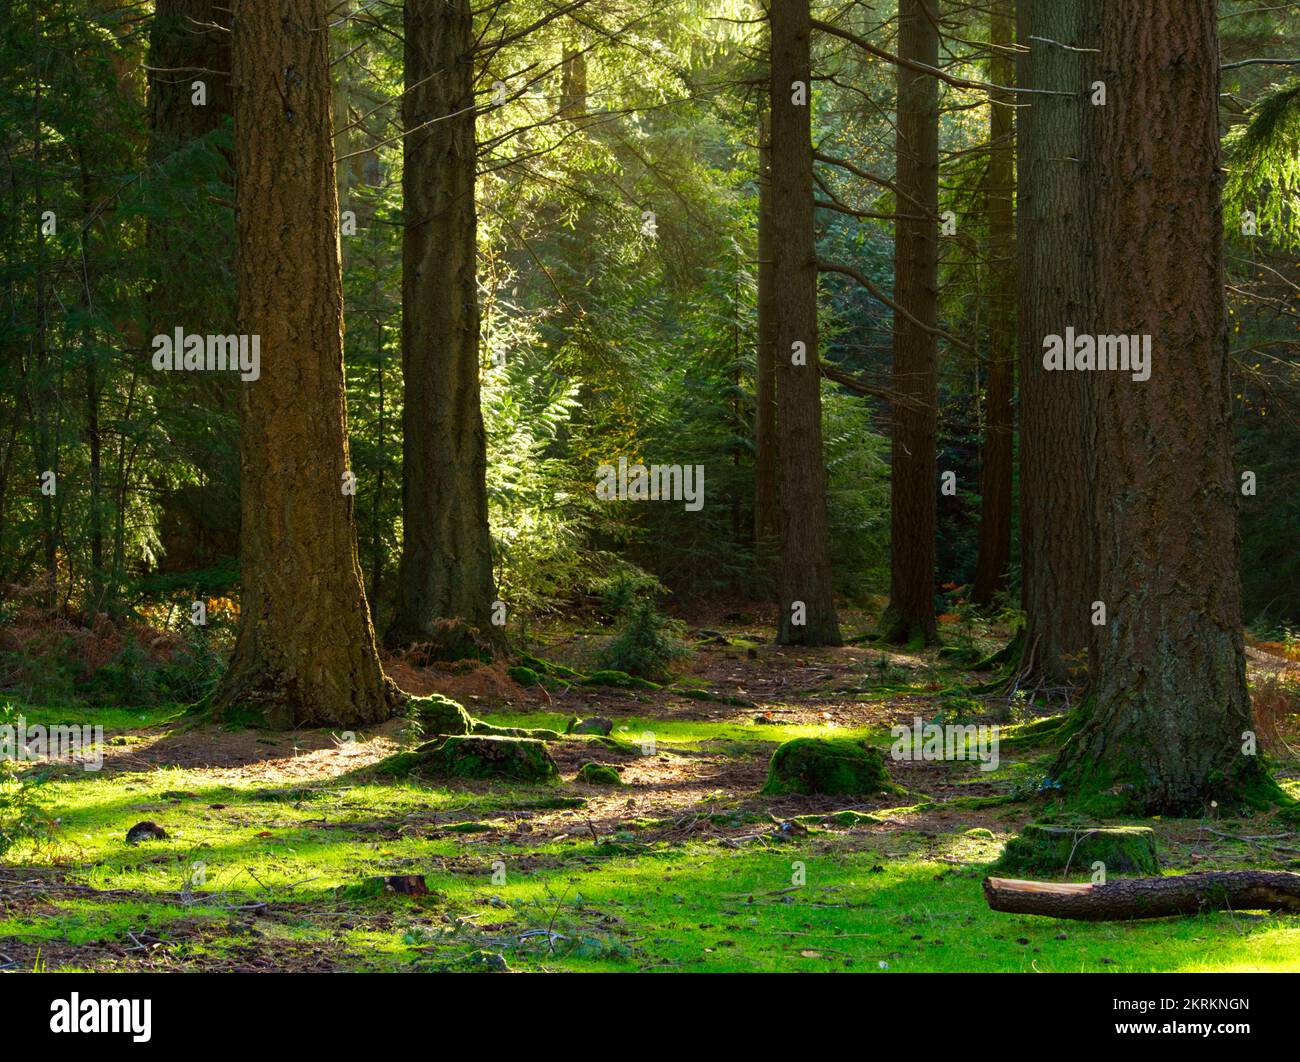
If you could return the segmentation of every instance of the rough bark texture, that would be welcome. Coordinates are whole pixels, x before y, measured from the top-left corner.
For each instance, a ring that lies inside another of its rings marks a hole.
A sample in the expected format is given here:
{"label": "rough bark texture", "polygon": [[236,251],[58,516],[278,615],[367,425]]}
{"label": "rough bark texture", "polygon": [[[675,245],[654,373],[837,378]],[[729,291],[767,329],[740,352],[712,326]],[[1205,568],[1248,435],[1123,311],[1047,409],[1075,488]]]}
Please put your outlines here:
{"label": "rough bark texture", "polygon": [[1150,0],[1139,6],[1108,0],[1101,5],[1101,56],[1109,100],[1098,134],[1098,192],[1094,231],[1097,332],[1152,336],[1150,379],[1142,383],[1123,371],[1095,372],[1097,406],[1096,487],[1092,525],[1098,538],[1097,596],[1108,612],[1093,644],[1093,704],[1089,717],[1063,750],[1054,771],[1069,794],[1118,788],[1126,804],[1145,813],[1203,813],[1211,798],[1228,799],[1260,775],[1257,758],[1243,754],[1243,733],[1254,729],[1246,682],[1239,586],[1226,320],[1223,296],[1220,144],[1218,124],[1218,37],[1215,0]]}
{"label": "rough bark texture", "polygon": [[[936,555],[937,505],[937,343],[935,334],[895,312],[893,324],[893,387],[915,401],[893,405],[891,440],[891,600],[882,620],[882,636],[891,642],[936,641],[937,633],[933,603]],[[899,66],[897,72],[896,184],[901,199],[916,205],[909,213],[924,215],[924,220],[899,219],[895,223],[895,301],[920,323],[931,328],[937,325],[938,155],[938,95],[936,78]],[[938,67],[938,0],[899,0],[898,54],[903,58]]]}
{"label": "rough bark texture", "polygon": [[[775,352],[777,384],[781,557],[778,584],[780,614],[777,641],[783,644],[837,645],[841,642],[834,602],[828,540],[825,463],[823,454],[817,326],[817,275],[814,246],[811,126],[810,17],[808,0],[786,0],[771,7],[771,198],[774,251]],[[804,85],[804,103],[793,102],[794,83]],[[804,344],[803,364],[794,364],[795,343]],[[804,624],[797,623],[801,605]]]}
{"label": "rough bark texture", "polygon": [[[1022,98],[1017,113],[1017,207],[1020,475],[1020,538],[1022,605],[1026,615],[1022,668],[1054,685],[1066,683],[1071,665],[1083,669],[1090,638],[1090,603],[1095,600],[1090,506],[1092,383],[1087,373],[1045,372],[1042,361],[1044,336],[1063,335],[1066,327],[1091,333],[1090,220],[1091,152],[1089,137],[1093,109],[1086,89],[1096,78],[1097,56],[1070,49],[1096,47],[1095,20],[1090,0],[1019,0],[1018,36],[1022,51],[1017,61],[1016,83],[1030,88],[1075,93],[1074,97],[1033,94]],[[1029,39],[1034,35],[1072,46],[1065,48]]]}
{"label": "rough bark texture", "polygon": [[761,576],[771,569],[779,541],[775,355],[774,254],[771,208],[770,122],[766,108],[760,121],[759,140],[759,183],[757,294],[757,334],[755,404],[755,554],[756,570]]}
{"label": "rough bark texture", "polygon": [[[978,555],[972,600],[983,606],[992,605],[996,594],[1005,587],[1010,563],[1012,522],[1013,406],[1014,370],[1016,355],[1015,308],[1016,284],[1014,217],[1012,203],[1014,176],[1014,93],[993,91],[990,95],[990,159],[985,192],[985,204],[988,217],[988,314],[989,324],[984,435],[981,468],[981,508]],[[989,62],[989,78],[994,84],[1010,86],[1014,79],[1014,62],[1009,50],[1013,44],[1013,0],[996,0],[990,12],[990,44],[1009,51],[994,51]]]}
{"label": "rough bark texture", "polygon": [[466,655],[491,639],[494,590],[486,488],[486,442],[480,404],[479,315],[476,284],[475,139],[472,49],[474,32],[468,0],[407,0],[405,24],[405,78],[409,89],[404,98],[403,366],[405,383],[403,490],[404,537],[395,615],[385,637],[386,645],[399,646],[438,637],[443,656]]}
{"label": "rough bark texture", "polygon": [[1056,883],[986,878],[982,886],[989,908],[996,911],[1089,921],[1111,921],[1196,914],[1213,910],[1249,911],[1254,910],[1300,912],[1300,875],[1283,871],[1259,871],[1248,870],[1193,873],[1168,877],[1119,879],[1103,883]]}
{"label": "rough bark texture", "polygon": [[343,328],[338,225],[324,0],[240,0],[234,11],[234,98],[239,255],[236,261],[242,332],[261,337],[261,378],[241,385],[241,624],[231,664],[214,698],[218,716],[260,718],[277,727],[374,723],[388,718],[397,691],[382,673],[357,557],[352,497],[342,492],[348,459],[342,347]]}

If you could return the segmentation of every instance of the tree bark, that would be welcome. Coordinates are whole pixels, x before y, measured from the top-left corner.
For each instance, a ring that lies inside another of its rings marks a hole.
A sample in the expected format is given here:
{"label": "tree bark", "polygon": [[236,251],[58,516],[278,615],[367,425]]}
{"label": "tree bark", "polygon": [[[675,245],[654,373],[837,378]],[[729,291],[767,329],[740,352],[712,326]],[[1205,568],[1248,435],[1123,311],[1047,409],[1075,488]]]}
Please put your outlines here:
{"label": "tree bark", "polygon": [[[891,600],[881,621],[884,640],[903,644],[917,639],[928,644],[937,640],[934,600],[937,517],[937,341],[932,328],[937,327],[938,153],[938,83],[934,77],[900,66],[897,71],[896,183],[900,200],[914,205],[907,213],[925,216],[923,220],[898,219],[895,224],[895,301],[925,328],[896,312],[893,321],[893,387],[916,402],[894,404],[891,424]],[[938,0],[899,0],[898,56],[936,68],[939,61]]]}
{"label": "tree bark", "polygon": [[276,727],[368,724],[387,719],[397,698],[396,687],[382,674],[358,561],[352,496],[342,490],[349,467],[342,348],[343,321],[325,0],[237,0],[234,12],[234,96],[238,229],[237,279],[242,333],[260,336],[260,379],[241,384],[241,606],[239,630],[232,661],[213,699],[218,717],[254,717]]}
{"label": "tree bark", "polygon": [[431,639],[440,620],[460,622],[439,632],[440,656],[465,656],[494,639],[491,617],[494,589],[486,487],[486,440],[480,405],[479,314],[476,283],[475,138],[472,17],[468,0],[407,0],[405,25],[404,168],[403,296],[404,440],[403,479],[404,536],[395,615],[384,640],[393,647]]}
{"label": "tree bark", "polygon": [[774,289],[779,479],[780,562],[778,579],[779,619],[777,641],[782,644],[839,645],[841,641],[835,608],[829,551],[825,469],[822,435],[817,319],[817,274],[814,243],[813,166],[811,139],[812,97],[809,0],[785,0],[771,5],[771,198],[774,263],[772,283]]}
{"label": "tree bark", "polygon": [[990,910],[1018,914],[1028,914],[1087,921],[1113,921],[1197,914],[1214,910],[1260,910],[1300,912],[1300,874],[1281,871],[1234,871],[1204,872],[1157,878],[1116,879],[1105,883],[1062,883],[986,878],[982,886]]}
{"label": "tree bark", "polygon": [[770,118],[764,107],[759,126],[757,325],[755,404],[755,569],[761,579],[770,570],[773,559],[778,555],[779,531],[776,407],[775,312],[773,278],[775,249],[772,231]]}
{"label": "tree bark", "polygon": [[[988,248],[989,331],[984,433],[981,474],[981,510],[977,565],[972,597],[975,603],[987,607],[1006,586],[1010,561],[1012,524],[1013,414],[1014,369],[1016,357],[1015,306],[1016,284],[1014,221],[1012,194],[1014,179],[1014,93],[993,91],[990,95],[990,158],[985,195],[989,231]],[[990,12],[990,42],[994,49],[988,65],[990,82],[1009,87],[1014,81],[1012,0],[995,0]]]}
{"label": "tree bark", "polygon": [[1211,800],[1234,801],[1261,787],[1263,773],[1242,737],[1254,728],[1247,689],[1238,575],[1227,334],[1223,283],[1217,19],[1215,0],[1149,0],[1140,6],[1107,0],[1101,4],[1101,53],[1108,98],[1098,135],[1099,196],[1093,216],[1097,331],[1151,336],[1150,377],[1144,382],[1123,371],[1097,371],[1093,380],[1097,411],[1094,525],[1098,539],[1097,596],[1107,611],[1092,647],[1092,710],[1052,769],[1068,795],[1114,792],[1141,814],[1203,814]]}
{"label": "tree bark", "polygon": [[1077,93],[1073,98],[1035,93],[1021,99],[1017,112],[1017,228],[1018,284],[1021,600],[1026,616],[1022,668],[1053,685],[1067,684],[1072,666],[1083,670],[1090,638],[1089,607],[1095,592],[1090,500],[1092,428],[1091,381],[1086,373],[1047,372],[1042,361],[1044,338],[1072,325],[1080,332],[1091,332],[1091,147],[1089,137],[1092,109],[1086,89],[1096,78],[1096,56],[1084,50],[1096,46],[1095,21],[1089,0],[1018,0],[1017,84],[1035,89]]}

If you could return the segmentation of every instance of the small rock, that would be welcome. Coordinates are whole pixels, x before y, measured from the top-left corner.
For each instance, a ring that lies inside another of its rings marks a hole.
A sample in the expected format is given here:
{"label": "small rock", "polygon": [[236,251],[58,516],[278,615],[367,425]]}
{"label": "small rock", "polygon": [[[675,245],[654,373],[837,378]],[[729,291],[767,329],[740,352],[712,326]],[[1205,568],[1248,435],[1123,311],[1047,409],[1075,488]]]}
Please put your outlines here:
{"label": "small rock", "polygon": [[613,728],[612,720],[597,716],[582,720],[578,720],[576,716],[570,720],[566,729],[566,733],[583,734],[597,734],[603,736],[608,736]]}
{"label": "small rock", "polygon": [[616,769],[612,766],[590,762],[583,765],[576,774],[575,781],[593,785],[616,786],[621,785],[622,781]]}
{"label": "small rock", "polygon": [[145,840],[151,839],[162,840],[167,839],[167,833],[162,827],[151,821],[142,821],[130,828],[126,835],[126,844],[134,846]]}

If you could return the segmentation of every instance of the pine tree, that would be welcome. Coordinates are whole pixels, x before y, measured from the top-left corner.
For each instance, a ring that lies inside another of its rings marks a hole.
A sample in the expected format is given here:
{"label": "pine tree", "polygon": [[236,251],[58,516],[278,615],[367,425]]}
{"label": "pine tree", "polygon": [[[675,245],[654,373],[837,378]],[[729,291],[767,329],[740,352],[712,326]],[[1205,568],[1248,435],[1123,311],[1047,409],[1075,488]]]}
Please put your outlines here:
{"label": "pine tree", "polygon": [[274,727],[366,724],[388,718],[398,694],[381,669],[357,555],[347,438],[342,346],[343,331],[338,209],[332,141],[328,43],[325,0],[247,0],[234,8],[234,103],[238,222],[237,278],[242,332],[260,337],[260,378],[241,385],[241,606],[239,630],[232,660],[213,700],[219,716],[257,717]]}

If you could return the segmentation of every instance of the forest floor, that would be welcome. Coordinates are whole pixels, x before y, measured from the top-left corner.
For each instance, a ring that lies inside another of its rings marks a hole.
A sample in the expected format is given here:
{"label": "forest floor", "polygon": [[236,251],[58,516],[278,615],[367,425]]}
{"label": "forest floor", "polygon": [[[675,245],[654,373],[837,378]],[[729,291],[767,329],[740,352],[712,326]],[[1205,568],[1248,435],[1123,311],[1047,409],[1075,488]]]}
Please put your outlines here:
{"label": "forest floor", "polygon": [[[178,709],[101,712],[109,739],[102,771],[61,766],[44,790],[59,829],[40,847],[12,850],[0,870],[0,969],[32,970],[544,970],[825,971],[1087,971],[1300,970],[1300,917],[1226,913],[1135,923],[1077,923],[989,912],[979,884],[1008,838],[1045,809],[1038,787],[1054,747],[1024,727],[1053,708],[969,692],[991,676],[960,670],[950,654],[884,651],[866,643],[816,651],[776,647],[743,615],[703,631],[672,688],[629,691],[599,687],[521,689],[498,666],[458,672],[393,665],[394,677],[413,692],[444,691],[493,724],[563,729],[569,717],[600,714],[614,721],[613,741],[575,737],[550,744],[563,780],[546,787],[432,782],[385,773],[385,762],[416,740],[406,719],[352,735],[314,731],[280,734],[197,725]],[[1001,725],[1003,741],[995,771],[973,762],[887,762],[906,794],[860,800],[760,795],[772,750],[793,736],[859,736],[889,752],[890,726],[917,718]],[[1300,868],[1300,834],[1264,814],[1248,820],[1152,820],[1165,873],[1247,867]],[[535,654],[581,667],[602,635],[573,629],[546,632]],[[617,766],[623,784],[604,788],[576,782],[578,766],[591,760]],[[376,877],[423,874],[430,892],[417,897],[374,888]],[[84,722],[85,714],[19,705],[29,723]],[[128,845],[127,830],[144,819],[159,824],[167,837]],[[1300,763],[1289,761],[1278,772],[1284,787],[1300,797]],[[737,703],[686,695],[701,690]]]}

